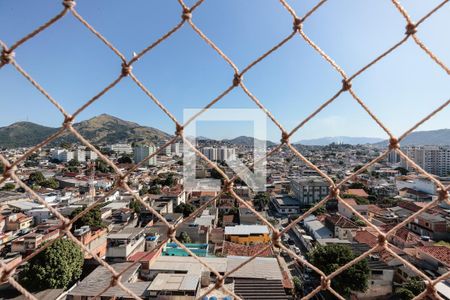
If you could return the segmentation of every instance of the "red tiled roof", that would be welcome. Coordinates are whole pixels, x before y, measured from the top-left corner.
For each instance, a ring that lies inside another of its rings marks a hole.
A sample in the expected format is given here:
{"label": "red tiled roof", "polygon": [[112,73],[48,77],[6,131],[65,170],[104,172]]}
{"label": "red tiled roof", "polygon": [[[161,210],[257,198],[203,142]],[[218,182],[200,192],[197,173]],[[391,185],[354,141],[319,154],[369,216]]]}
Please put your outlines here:
{"label": "red tiled roof", "polygon": [[378,206],[373,204],[369,204],[368,206],[368,210],[373,213],[378,214],[380,214],[385,210],[383,209]]}
{"label": "red tiled roof", "polygon": [[359,226],[349,219],[343,216],[339,215],[328,215],[327,217],[326,215],[326,220],[335,226],[343,228],[359,228]]}
{"label": "red tiled roof", "polygon": [[223,218],[223,222],[229,223],[233,222],[234,218],[234,215],[224,215]]}
{"label": "red tiled roof", "polygon": [[[267,246],[267,244],[243,245],[226,241],[224,241],[223,246],[223,250],[222,250],[224,255],[237,256],[252,256],[256,254],[260,251],[265,247]],[[263,251],[256,256],[263,257],[269,257],[273,255],[271,247],[269,247]]]}
{"label": "red tiled roof", "polygon": [[343,200],[343,201],[352,206],[356,206],[357,204],[355,200],[356,199],[350,198],[345,198],[341,200]]}
{"label": "red tiled roof", "polygon": [[359,243],[363,243],[368,245],[371,247],[375,247],[373,246],[377,245],[377,237],[373,234],[367,231],[363,230],[359,231],[357,231],[355,236],[354,239],[355,241]]}
{"label": "red tiled roof", "polygon": [[364,189],[347,189],[349,190],[345,193],[361,197],[367,198],[369,196],[365,191]]}
{"label": "red tiled roof", "polygon": [[400,238],[406,242],[418,242],[420,241],[420,237],[416,234],[405,228],[400,228],[393,234],[396,236],[399,238]]}
{"label": "red tiled roof", "polygon": [[448,266],[450,266],[450,248],[449,248],[445,246],[424,246],[416,248],[425,253],[426,253],[435,258],[439,261],[447,265]]}
{"label": "red tiled roof", "polygon": [[154,256],[159,255],[159,251],[153,251],[147,252],[141,251],[143,252],[137,252],[128,258],[128,261],[133,261],[131,262],[137,261],[141,261],[139,262],[146,261],[151,261]]}

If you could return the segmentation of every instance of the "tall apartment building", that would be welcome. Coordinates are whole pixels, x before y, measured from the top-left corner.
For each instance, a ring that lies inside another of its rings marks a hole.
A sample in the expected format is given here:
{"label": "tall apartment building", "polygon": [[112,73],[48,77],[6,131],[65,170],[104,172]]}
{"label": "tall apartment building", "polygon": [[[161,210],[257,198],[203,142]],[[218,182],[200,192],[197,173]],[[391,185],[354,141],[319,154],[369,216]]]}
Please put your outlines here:
{"label": "tall apartment building", "polygon": [[[409,146],[402,149],[406,155],[423,169],[428,172],[435,175],[442,176],[448,176],[450,173],[450,147],[446,146]],[[408,170],[413,170],[412,166],[406,161],[407,160],[402,159],[402,166]]]}
{"label": "tall apartment building", "polygon": [[56,149],[51,151],[51,155],[52,159],[56,159],[62,162],[67,162],[75,158],[74,156],[74,152],[64,149]]}
{"label": "tall apartment building", "polygon": [[217,159],[221,161],[232,160],[236,157],[235,150],[235,148],[232,148],[222,147],[218,149],[218,157]]}
{"label": "tall apartment building", "polygon": [[169,146],[165,148],[166,154],[168,156],[181,156],[183,151],[183,144],[179,143],[174,143]]}
{"label": "tall apartment building", "polygon": [[301,206],[305,206],[312,205],[326,197],[329,193],[329,183],[323,178],[319,176],[308,176],[295,179],[291,180],[290,185],[291,185],[291,189],[294,195],[299,201]]}
{"label": "tall apartment building", "polygon": [[209,159],[213,161],[222,161],[231,160],[235,158],[236,156],[235,148],[229,148],[224,146],[219,148],[209,147],[205,147],[201,149],[202,154],[203,154]]}
{"label": "tall apartment building", "polygon": [[202,154],[206,156],[209,160],[216,161],[218,160],[218,153],[217,148],[209,147],[205,147],[201,149]]}
{"label": "tall apartment building", "polygon": [[108,146],[108,148],[118,154],[131,154],[133,153],[133,149],[131,145],[129,144],[122,144],[116,143],[118,144],[112,144]]}
{"label": "tall apartment building", "polygon": [[80,162],[85,162],[86,160],[86,151],[84,150],[78,149],[74,151],[74,159],[78,160]]}
{"label": "tall apartment building", "polygon": [[80,162],[86,162],[86,160],[94,160],[98,158],[98,156],[95,152],[91,151],[87,151],[80,149],[78,149],[74,151],[70,151],[66,149],[53,149],[50,154],[52,158],[66,163],[73,159],[77,160]]}
{"label": "tall apartment building", "polygon": [[[142,161],[147,157],[153,153],[156,152],[156,147],[153,145],[139,145],[133,148],[133,152],[134,162],[138,163]],[[144,164],[148,165],[152,165],[154,166],[157,164],[157,160],[156,155],[151,158]]]}

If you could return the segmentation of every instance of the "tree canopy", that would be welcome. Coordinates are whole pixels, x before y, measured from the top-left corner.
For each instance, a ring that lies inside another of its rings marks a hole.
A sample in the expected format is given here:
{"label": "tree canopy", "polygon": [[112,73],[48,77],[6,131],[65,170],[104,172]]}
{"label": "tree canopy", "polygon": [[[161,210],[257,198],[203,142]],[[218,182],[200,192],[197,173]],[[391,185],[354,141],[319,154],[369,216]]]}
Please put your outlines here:
{"label": "tree canopy", "polygon": [[182,213],[185,218],[195,211],[195,207],[193,205],[189,204],[182,203],[175,207],[174,212],[177,213]]}
{"label": "tree canopy", "polygon": [[423,291],[425,290],[426,286],[424,282],[424,281],[417,277],[414,277],[409,279],[402,284],[403,285],[395,289],[395,293],[396,299],[404,300],[408,300],[412,299]]}
{"label": "tree canopy", "polygon": [[[309,253],[309,259],[311,263],[328,275],[340,267],[344,265],[356,257],[349,246],[340,244],[330,244],[332,245],[320,246],[317,247]],[[349,296],[352,291],[363,291],[367,290],[370,271],[368,265],[367,260],[362,260],[344,271],[331,280],[331,284],[332,288],[342,295]]]}
{"label": "tree canopy", "polygon": [[1,189],[0,190],[9,191],[11,191],[15,189],[15,184],[13,183],[5,183]]}
{"label": "tree canopy", "polygon": [[72,241],[68,239],[59,239],[50,246],[35,256],[25,265],[23,270],[19,274],[19,282],[26,288],[31,291],[39,291],[50,288],[65,288],[75,281],[80,278],[82,272],[82,268],[84,260],[83,254],[79,247]]}
{"label": "tree canopy", "polygon": [[[101,220],[101,212],[99,207],[97,206],[75,221],[72,227],[73,229],[74,230],[87,225],[91,227],[92,228],[101,228],[105,227],[105,223],[104,225],[102,218]],[[76,209],[71,213],[70,218],[72,219],[86,208],[84,207],[80,207]]]}
{"label": "tree canopy", "polygon": [[192,241],[189,235],[185,232],[181,232],[179,239],[180,242],[184,244],[188,244],[192,242]]}
{"label": "tree canopy", "polygon": [[270,198],[269,194],[264,192],[259,192],[261,193],[256,194],[253,200],[253,202],[258,209],[261,210],[263,209],[269,204]]}
{"label": "tree canopy", "polygon": [[118,157],[118,163],[125,164],[131,164],[132,162],[132,160],[130,156],[125,154],[126,155],[122,155],[119,159]]}

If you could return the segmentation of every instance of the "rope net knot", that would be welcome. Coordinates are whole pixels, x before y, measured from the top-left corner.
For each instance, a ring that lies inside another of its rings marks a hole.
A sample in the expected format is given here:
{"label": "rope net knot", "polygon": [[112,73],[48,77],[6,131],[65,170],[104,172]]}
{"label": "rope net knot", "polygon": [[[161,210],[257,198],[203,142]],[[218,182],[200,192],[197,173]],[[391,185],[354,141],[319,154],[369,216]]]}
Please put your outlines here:
{"label": "rope net knot", "polygon": [[191,20],[192,16],[191,10],[188,8],[184,8],[182,14],[182,19],[186,21]]}
{"label": "rope net knot", "polygon": [[76,3],[75,1],[71,0],[64,0],[63,3],[64,7],[68,9],[71,9],[75,7]]}
{"label": "rope net knot", "polygon": [[15,55],[15,53],[14,52],[9,50],[3,49],[2,54],[1,52],[1,57],[0,59],[3,64],[9,64],[13,62]]}
{"label": "rope net knot", "polygon": [[408,23],[406,26],[406,29],[405,34],[409,36],[409,35],[413,35],[413,34],[417,33],[417,29],[416,25],[412,23]]}

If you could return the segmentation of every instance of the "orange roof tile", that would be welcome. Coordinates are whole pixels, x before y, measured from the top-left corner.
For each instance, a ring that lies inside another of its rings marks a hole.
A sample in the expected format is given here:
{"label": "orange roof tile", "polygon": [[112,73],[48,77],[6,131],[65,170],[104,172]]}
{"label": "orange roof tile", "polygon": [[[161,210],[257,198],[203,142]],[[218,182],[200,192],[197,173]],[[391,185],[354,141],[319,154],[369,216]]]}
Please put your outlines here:
{"label": "orange roof tile", "polygon": [[364,189],[348,189],[347,194],[351,194],[357,196],[367,198],[369,196],[365,191]]}
{"label": "orange roof tile", "polygon": [[439,261],[447,265],[448,266],[450,266],[450,248],[449,248],[445,246],[421,246],[423,247],[418,247],[419,250],[426,253],[435,258]]}

